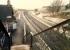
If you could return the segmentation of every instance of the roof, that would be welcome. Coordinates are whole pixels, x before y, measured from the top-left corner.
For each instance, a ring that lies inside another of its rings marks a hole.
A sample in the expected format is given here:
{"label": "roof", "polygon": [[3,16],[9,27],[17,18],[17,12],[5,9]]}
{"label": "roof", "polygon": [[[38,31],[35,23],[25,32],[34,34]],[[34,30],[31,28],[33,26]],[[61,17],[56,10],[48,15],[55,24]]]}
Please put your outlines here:
{"label": "roof", "polygon": [[12,16],[13,14],[13,13],[12,9],[13,11],[12,7],[8,7],[7,5],[0,5],[0,19],[2,20],[6,19],[7,16]]}

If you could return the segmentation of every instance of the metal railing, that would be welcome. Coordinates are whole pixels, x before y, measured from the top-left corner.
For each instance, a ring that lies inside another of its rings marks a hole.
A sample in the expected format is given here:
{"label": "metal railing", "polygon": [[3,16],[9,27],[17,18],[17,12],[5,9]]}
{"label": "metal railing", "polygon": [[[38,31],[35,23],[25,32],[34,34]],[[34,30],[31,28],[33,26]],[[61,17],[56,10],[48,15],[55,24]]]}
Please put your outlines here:
{"label": "metal railing", "polygon": [[70,29],[70,19],[67,20],[54,26],[49,28],[50,29],[47,29],[41,32],[37,33],[34,35],[32,36],[31,34],[31,46],[32,50],[64,50],[68,49],[69,50],[70,42],[69,44],[70,40],[70,31],[69,33]]}

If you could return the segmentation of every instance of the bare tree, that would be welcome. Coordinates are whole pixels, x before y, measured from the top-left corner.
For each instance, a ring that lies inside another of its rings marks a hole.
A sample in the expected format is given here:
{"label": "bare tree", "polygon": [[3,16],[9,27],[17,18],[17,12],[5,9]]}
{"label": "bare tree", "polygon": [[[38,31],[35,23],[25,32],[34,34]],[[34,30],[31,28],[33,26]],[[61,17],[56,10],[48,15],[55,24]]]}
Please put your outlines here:
{"label": "bare tree", "polygon": [[48,10],[53,13],[59,12],[61,7],[62,1],[63,0],[57,0],[53,1],[53,2],[49,8]]}

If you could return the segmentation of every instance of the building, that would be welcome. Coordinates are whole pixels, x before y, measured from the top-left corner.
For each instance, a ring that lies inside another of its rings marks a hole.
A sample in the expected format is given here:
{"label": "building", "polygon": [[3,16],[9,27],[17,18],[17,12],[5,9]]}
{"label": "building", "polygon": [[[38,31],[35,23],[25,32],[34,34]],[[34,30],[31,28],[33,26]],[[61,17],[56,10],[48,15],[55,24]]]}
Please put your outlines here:
{"label": "building", "polygon": [[11,5],[9,0],[7,1],[7,5],[0,5],[0,20],[5,21],[9,20],[8,19],[8,18],[12,20],[14,19],[14,18],[13,14],[14,16],[12,5]]}

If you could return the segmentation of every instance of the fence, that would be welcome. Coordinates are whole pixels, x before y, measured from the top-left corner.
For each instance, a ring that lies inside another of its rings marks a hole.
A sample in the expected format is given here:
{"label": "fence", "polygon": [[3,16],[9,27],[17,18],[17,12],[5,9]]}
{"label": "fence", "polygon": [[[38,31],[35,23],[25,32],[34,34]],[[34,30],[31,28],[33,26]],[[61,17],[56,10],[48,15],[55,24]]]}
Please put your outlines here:
{"label": "fence", "polygon": [[[34,50],[70,50],[70,42],[69,44],[70,40],[70,20],[67,20],[63,22],[50,28],[39,33],[35,35],[31,36],[30,41],[31,39],[31,44],[30,42],[31,46],[31,49]],[[28,37],[28,39],[29,39],[29,38]]]}

